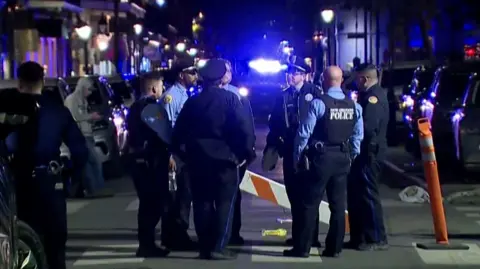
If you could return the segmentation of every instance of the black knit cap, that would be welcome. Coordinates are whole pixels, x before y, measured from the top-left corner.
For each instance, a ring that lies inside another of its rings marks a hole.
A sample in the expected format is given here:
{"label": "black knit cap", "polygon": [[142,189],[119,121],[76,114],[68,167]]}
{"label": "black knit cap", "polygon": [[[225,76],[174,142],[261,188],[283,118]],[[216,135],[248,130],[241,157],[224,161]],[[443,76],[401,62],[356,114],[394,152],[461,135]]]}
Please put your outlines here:
{"label": "black knit cap", "polygon": [[221,59],[209,59],[203,67],[199,69],[199,73],[201,77],[202,77],[204,81],[213,81],[221,79],[226,73],[227,71],[226,65],[226,61]]}

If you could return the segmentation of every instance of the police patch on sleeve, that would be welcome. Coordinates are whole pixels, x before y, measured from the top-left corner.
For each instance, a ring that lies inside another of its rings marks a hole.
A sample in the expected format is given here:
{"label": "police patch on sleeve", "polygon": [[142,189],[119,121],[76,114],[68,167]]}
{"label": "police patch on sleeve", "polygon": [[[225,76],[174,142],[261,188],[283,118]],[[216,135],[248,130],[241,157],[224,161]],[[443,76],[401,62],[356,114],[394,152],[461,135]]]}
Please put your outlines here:
{"label": "police patch on sleeve", "polygon": [[305,101],[309,102],[313,100],[313,95],[309,93],[305,95]]}
{"label": "police patch on sleeve", "polygon": [[372,96],[368,98],[369,103],[376,104],[378,102],[378,98],[374,96]]}
{"label": "police patch on sleeve", "polygon": [[171,103],[173,99],[174,98],[170,95],[166,95],[164,98],[164,103],[167,104]]}

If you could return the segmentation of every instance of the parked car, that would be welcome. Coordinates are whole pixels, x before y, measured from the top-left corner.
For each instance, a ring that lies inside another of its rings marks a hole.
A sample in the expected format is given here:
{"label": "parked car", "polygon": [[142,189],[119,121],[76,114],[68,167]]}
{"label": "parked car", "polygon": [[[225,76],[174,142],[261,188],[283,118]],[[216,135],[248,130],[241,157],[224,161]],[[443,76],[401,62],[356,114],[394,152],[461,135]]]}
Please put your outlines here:
{"label": "parked car", "polygon": [[415,106],[412,118],[412,133],[410,138],[417,147],[414,151],[418,157],[420,152],[418,144],[418,130],[416,122],[421,118],[427,118],[431,124],[437,158],[438,162],[444,162],[449,163],[456,160],[454,141],[454,134],[452,130],[452,123],[451,119],[455,106],[464,95],[471,73],[477,70],[480,71],[480,64],[468,63],[457,63],[446,66],[439,67],[436,72],[431,86],[426,92],[422,94]]}
{"label": "parked car", "polygon": [[128,108],[134,103],[135,99],[134,89],[130,83],[130,79],[134,79],[134,76],[124,76],[123,78],[119,75],[105,77],[109,85],[112,90],[116,100],[117,105],[123,105]]}
{"label": "parked car", "polygon": [[[21,220],[17,218],[17,211],[14,180],[9,170],[9,166],[10,156],[3,142],[9,132],[14,130],[14,126],[0,120],[0,131],[1,135],[0,140],[0,268],[5,269],[35,268],[40,269],[47,269],[46,258],[40,238],[31,227]],[[22,102],[15,104],[16,113],[25,112],[19,115],[30,115],[35,109],[36,103],[31,99],[20,98]],[[0,89],[0,99],[6,100],[4,95],[10,88],[4,87]],[[0,81],[0,85],[7,86],[13,86],[12,81]],[[5,114],[6,106],[2,104],[0,111]]]}
{"label": "parked car", "polygon": [[[116,97],[106,78],[101,76],[89,76],[88,78],[92,80],[95,89],[87,99],[89,106],[89,111],[96,112],[105,115],[104,119],[94,122],[93,129],[94,138],[98,155],[103,164],[106,177],[119,177],[123,175],[121,160],[121,154],[123,149],[126,145],[127,135],[127,130],[125,122],[125,117],[128,112],[127,108],[123,106],[119,98]],[[70,77],[65,80],[72,92],[74,90],[80,77]]]}
{"label": "parked car", "polygon": [[458,162],[459,167],[462,172],[478,172],[480,167],[480,74],[475,72],[470,77],[468,85],[462,98],[455,103],[450,119],[452,123],[452,129],[454,140],[455,156]]}

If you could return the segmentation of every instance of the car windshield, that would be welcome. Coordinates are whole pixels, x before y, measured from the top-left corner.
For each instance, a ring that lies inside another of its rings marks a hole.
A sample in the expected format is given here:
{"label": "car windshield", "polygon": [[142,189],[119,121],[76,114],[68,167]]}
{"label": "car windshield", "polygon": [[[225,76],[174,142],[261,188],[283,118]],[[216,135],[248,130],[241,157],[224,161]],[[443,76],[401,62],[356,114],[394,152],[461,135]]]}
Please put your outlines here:
{"label": "car windshield", "polygon": [[466,72],[457,72],[451,73],[445,70],[441,77],[436,90],[436,96],[435,98],[438,103],[442,105],[450,105],[457,99],[462,97],[468,84],[470,73]]}
{"label": "car windshield", "polygon": [[131,86],[126,83],[128,82],[120,81],[119,82],[115,82],[110,84],[111,87],[115,95],[125,100],[126,99],[131,99],[132,90]]}

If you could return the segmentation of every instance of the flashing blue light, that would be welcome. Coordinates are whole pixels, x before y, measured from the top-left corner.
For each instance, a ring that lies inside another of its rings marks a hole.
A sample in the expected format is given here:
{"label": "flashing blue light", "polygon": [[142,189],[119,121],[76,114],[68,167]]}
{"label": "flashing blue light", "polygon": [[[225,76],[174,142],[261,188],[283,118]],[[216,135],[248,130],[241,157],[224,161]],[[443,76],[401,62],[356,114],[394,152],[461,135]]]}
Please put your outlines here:
{"label": "flashing blue light", "polygon": [[423,40],[421,39],[411,39],[409,43],[410,47],[413,48],[419,48],[423,47]]}
{"label": "flashing blue light", "polygon": [[468,37],[464,39],[464,44],[466,45],[473,46],[471,45],[476,45],[477,43],[477,39],[476,39],[472,37]]}
{"label": "flashing blue light", "polygon": [[469,31],[474,30],[475,26],[473,24],[469,23],[465,23],[463,27],[464,30]]}

